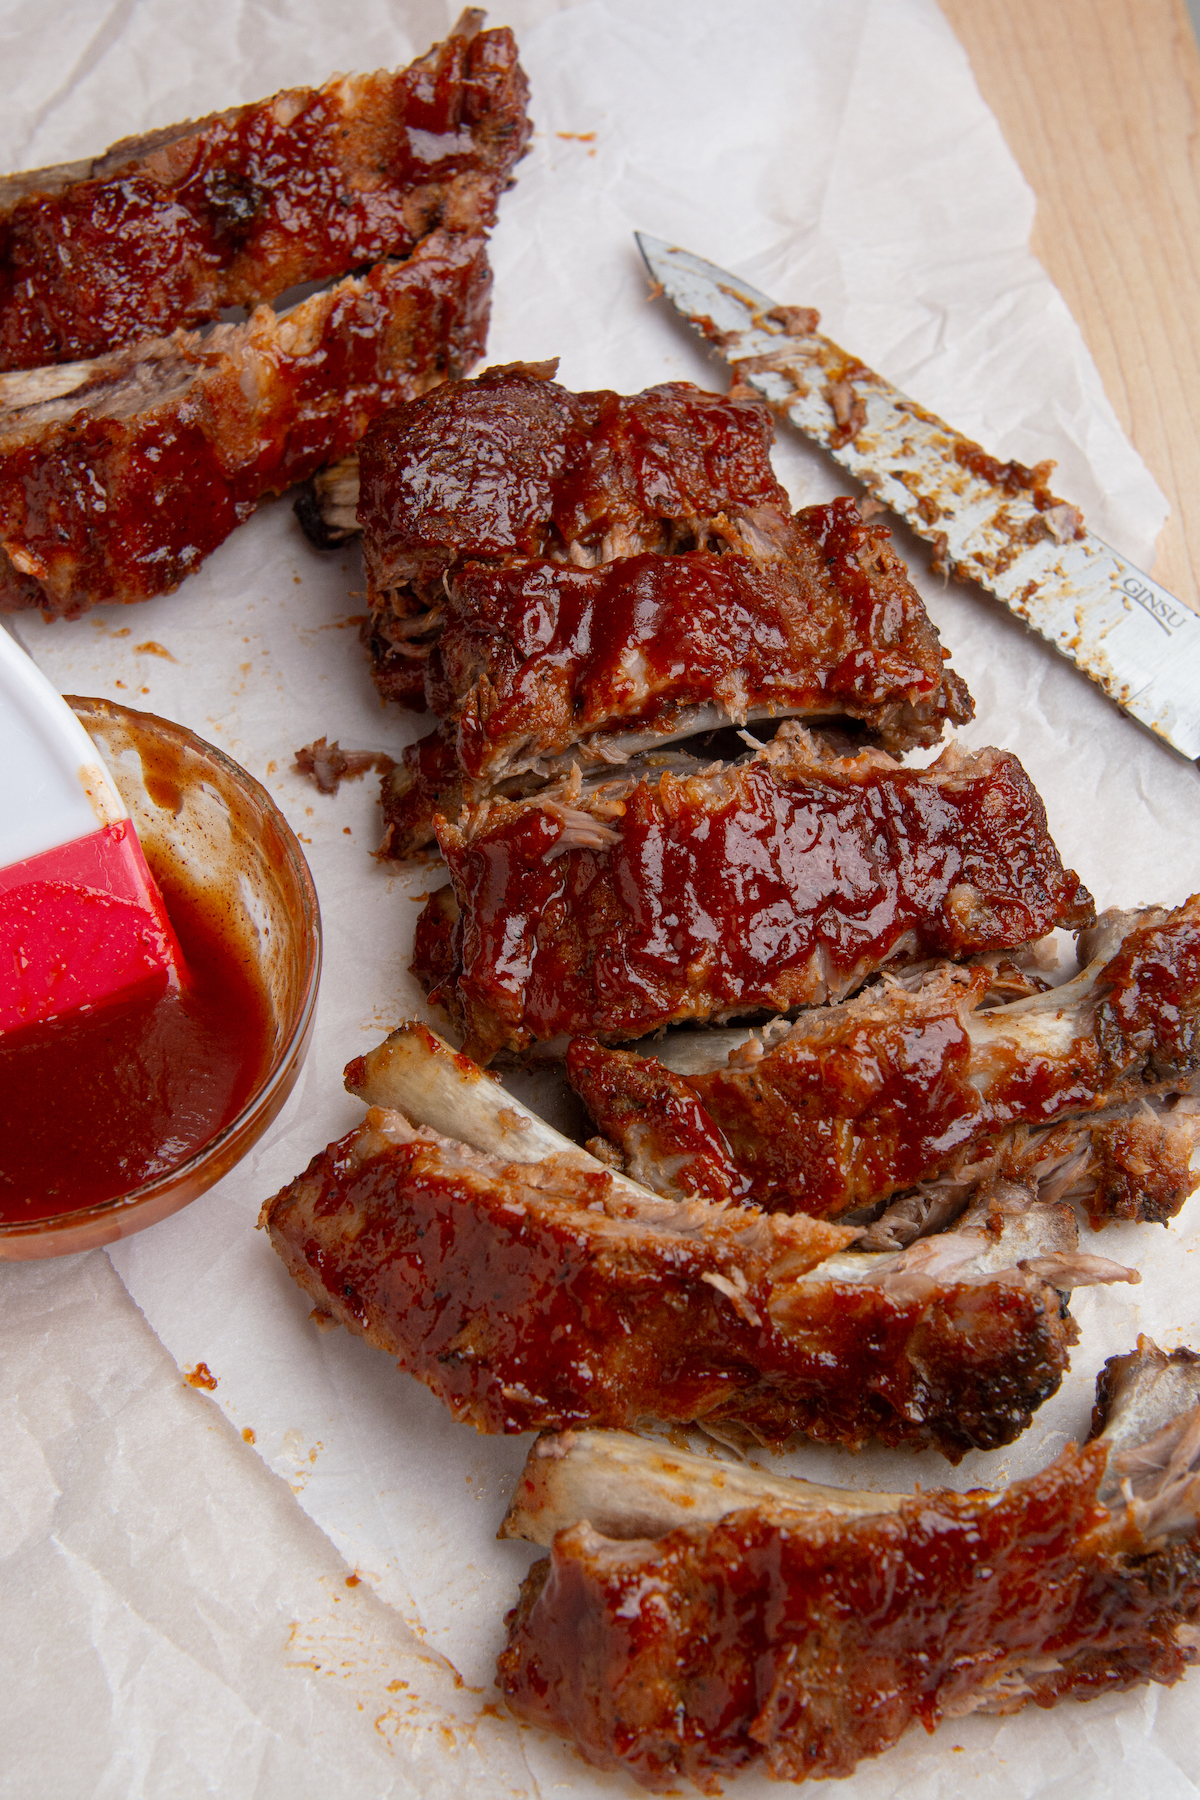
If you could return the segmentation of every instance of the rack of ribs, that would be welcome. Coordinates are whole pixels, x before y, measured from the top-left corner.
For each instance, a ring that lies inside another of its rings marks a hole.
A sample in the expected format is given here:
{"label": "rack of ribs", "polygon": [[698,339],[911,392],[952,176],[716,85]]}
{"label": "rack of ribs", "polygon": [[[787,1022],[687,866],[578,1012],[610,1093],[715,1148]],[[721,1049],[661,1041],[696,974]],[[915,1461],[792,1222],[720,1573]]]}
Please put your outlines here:
{"label": "rack of ribs", "polygon": [[[0,512],[0,611],[38,606],[49,616],[75,616],[94,603],[134,601],[171,590],[267,496],[348,457],[372,418],[471,368],[484,349],[491,289],[485,235],[529,133],[525,81],[509,31],[480,32],[481,12],[466,12],[450,38],[403,72],[344,77],[118,145],[97,160],[10,177],[0,185],[0,369]],[[344,276],[338,285],[276,315],[269,302],[297,285]],[[246,324],[206,324],[237,305],[255,308]]]}
{"label": "rack of ribs", "polygon": [[499,1663],[499,1683],[518,1719],[562,1733],[595,1767],[624,1770],[648,1790],[674,1790],[681,1777],[712,1793],[718,1779],[752,1767],[779,1779],[841,1777],[895,1743],[915,1720],[927,1726],[973,1712],[1003,1713],[1178,1679],[1200,1656],[1200,1361],[1186,1348],[1166,1355],[1143,1337],[1134,1353],[1110,1359],[1100,1377],[1092,1436],[1082,1448],[1070,1446],[1040,1473],[997,1492],[930,1490],[911,1495],[841,1492],[720,1463],[622,1433],[578,1432],[540,1439],[533,1448],[504,1531],[551,1548],[526,1577]]}
{"label": "rack of ribs", "polygon": [[[772,422],[763,404],[672,382],[629,398],[605,391],[575,394],[555,384],[550,364],[507,366],[430,394],[372,426],[361,448],[357,512],[363,527],[375,679],[384,697],[438,714],[467,799],[478,801],[515,776],[550,779],[571,765],[602,766],[710,730],[791,716],[855,721],[889,750],[934,744],[947,722],[964,722],[973,708],[883,527],[863,522],[853,502],[838,500],[794,514],[769,462]],[[392,854],[410,853],[431,840],[431,812],[418,779],[387,815]],[[344,499],[330,503],[344,526]],[[416,776],[424,750],[409,757]]]}
{"label": "rack of ribs", "polygon": [[848,1248],[857,1233],[825,1221],[703,1201],[667,1202],[599,1162],[548,1127],[483,1071],[420,1025],[409,1025],[347,1069],[347,1086],[370,1104],[364,1124],[314,1158],[304,1173],[265,1204],[261,1220],[288,1269],[319,1309],[398,1360],[462,1419],[489,1433],[575,1425],[634,1426],[644,1416],[725,1426],[777,1445],[802,1432],[826,1442],[934,1445],[950,1457],[1012,1441],[1060,1382],[1076,1332],[1064,1296],[1076,1284],[1137,1280],[1135,1272],[1078,1251],[1074,1214],[1066,1204],[1042,1205],[1014,1186],[993,1190],[965,1214],[957,1229],[899,1252],[863,1255]]}
{"label": "rack of ribs", "polygon": [[[632,1039],[681,1020],[718,1020],[762,1008],[775,1012],[841,999],[886,965],[1018,946],[1058,926],[1080,927],[1093,917],[1092,899],[1052,846],[1041,801],[1015,757],[992,749],[972,756],[951,745],[929,769],[904,768],[880,750],[844,757],[794,722],[785,721],[772,742],[734,765],[691,765],[692,773],[642,772],[584,784],[579,776],[520,801],[495,800],[437,827],[460,915],[438,973],[437,997],[465,1026],[470,1052],[483,1060],[570,1033]],[[447,959],[457,961],[457,978],[443,979]]]}
{"label": "rack of ribs", "polygon": [[634,1053],[605,1047],[589,1037],[572,1040],[566,1060],[569,1078],[630,1175],[668,1198],[752,1199],[759,1206],[837,1217],[898,1198],[866,1236],[873,1247],[894,1249],[948,1222],[981,1184],[1001,1178],[1038,1181],[1043,1195],[1080,1201],[1097,1226],[1113,1218],[1167,1221],[1197,1184],[1188,1166],[1200,1134],[1200,895],[1178,908],[1106,913],[1080,939],[1084,967],[1073,981],[1005,1004],[991,1004],[995,958],[969,965],[942,964],[886,979],[840,1005],[808,1011],[794,1024],[754,1031],[681,1033]]}
{"label": "rack of ribs", "polygon": [[96,358],[122,346],[215,319],[225,307],[265,304],[296,285],[338,277],[386,258],[408,256],[433,229],[478,236],[494,224],[498,199],[528,141],[527,86],[509,30],[481,31],[482,11],[465,13],[452,35],[404,71],[333,77],[322,89],[291,88],[263,101],[117,143],[101,157],[0,180],[0,370]]}
{"label": "rack of ribs", "polygon": [[363,277],[351,277],[279,314],[262,305],[245,324],[218,324],[206,336],[181,331],[84,362],[0,376],[0,611],[40,606],[47,615],[74,617],[96,603],[137,601],[175,588],[269,493],[277,493],[348,451],[374,414],[475,361],[485,342],[491,279],[483,237],[435,231],[404,261],[381,261]]}

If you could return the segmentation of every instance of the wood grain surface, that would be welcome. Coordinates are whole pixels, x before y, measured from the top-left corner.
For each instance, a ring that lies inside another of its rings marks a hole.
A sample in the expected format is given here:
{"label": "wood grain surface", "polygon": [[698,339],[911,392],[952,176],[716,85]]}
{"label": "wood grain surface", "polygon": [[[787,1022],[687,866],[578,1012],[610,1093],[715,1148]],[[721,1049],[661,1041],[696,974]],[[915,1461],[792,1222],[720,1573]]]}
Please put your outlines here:
{"label": "wood grain surface", "polygon": [[969,56],[977,82],[1038,200],[1033,248],[1062,293],[1081,327],[1123,425],[1162,487],[1172,507],[1153,572],[1167,587],[1200,611],[1200,90],[1200,53],[1183,0],[939,0]]}

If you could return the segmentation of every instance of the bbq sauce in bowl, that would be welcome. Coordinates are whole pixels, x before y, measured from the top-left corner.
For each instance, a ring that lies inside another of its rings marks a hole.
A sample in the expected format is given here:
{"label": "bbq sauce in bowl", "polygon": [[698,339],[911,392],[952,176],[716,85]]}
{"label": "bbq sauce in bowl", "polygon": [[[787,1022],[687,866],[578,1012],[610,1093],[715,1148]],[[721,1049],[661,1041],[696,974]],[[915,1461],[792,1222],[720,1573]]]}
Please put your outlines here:
{"label": "bbq sauce in bowl", "polygon": [[321,961],[321,928],[316,892],[301,847],[273,800],[245,770],[182,726],[102,699],[71,699],[71,704],[95,743],[126,804],[180,940],[187,972],[180,994],[160,990],[122,1007],[0,1038],[0,1260],[50,1257],[100,1246],[145,1228],[188,1204],[234,1167],[278,1114],[297,1078],[311,1038]]}
{"label": "bbq sauce in bowl", "polygon": [[274,1032],[267,998],[249,957],[209,898],[178,887],[163,894],[184,953],[185,982],[85,1015],[75,1015],[0,1039],[0,1223],[29,1222],[112,1200],[176,1169],[235,1119],[268,1067]]}

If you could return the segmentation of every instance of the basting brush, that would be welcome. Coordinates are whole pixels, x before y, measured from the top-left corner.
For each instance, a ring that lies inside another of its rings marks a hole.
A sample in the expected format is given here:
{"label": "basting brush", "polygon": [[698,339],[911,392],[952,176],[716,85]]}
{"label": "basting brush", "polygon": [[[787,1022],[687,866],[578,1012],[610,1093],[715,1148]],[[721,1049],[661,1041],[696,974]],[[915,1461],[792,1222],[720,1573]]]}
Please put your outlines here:
{"label": "basting brush", "polygon": [[124,803],[91,740],[65,701],[12,637],[0,627],[0,1033],[10,1033],[180,985],[184,966],[180,947]]}

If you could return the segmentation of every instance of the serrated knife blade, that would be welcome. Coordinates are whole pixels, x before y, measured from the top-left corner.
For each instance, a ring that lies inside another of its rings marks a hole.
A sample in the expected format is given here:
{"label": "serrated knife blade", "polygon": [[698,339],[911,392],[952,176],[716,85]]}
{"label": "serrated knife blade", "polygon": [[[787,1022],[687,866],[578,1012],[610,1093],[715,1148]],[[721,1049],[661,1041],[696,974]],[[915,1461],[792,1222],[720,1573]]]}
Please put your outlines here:
{"label": "serrated knife blade", "polygon": [[935,547],[937,566],[978,582],[1099,685],[1110,698],[1172,748],[1192,761],[1200,757],[1200,617],[1083,526],[1076,510],[1049,494],[1038,472],[999,462],[815,329],[816,317],[800,307],[782,306],[737,277],[659,238],[634,234],[652,279],[679,312],[725,355],[739,380],[755,390]]}

